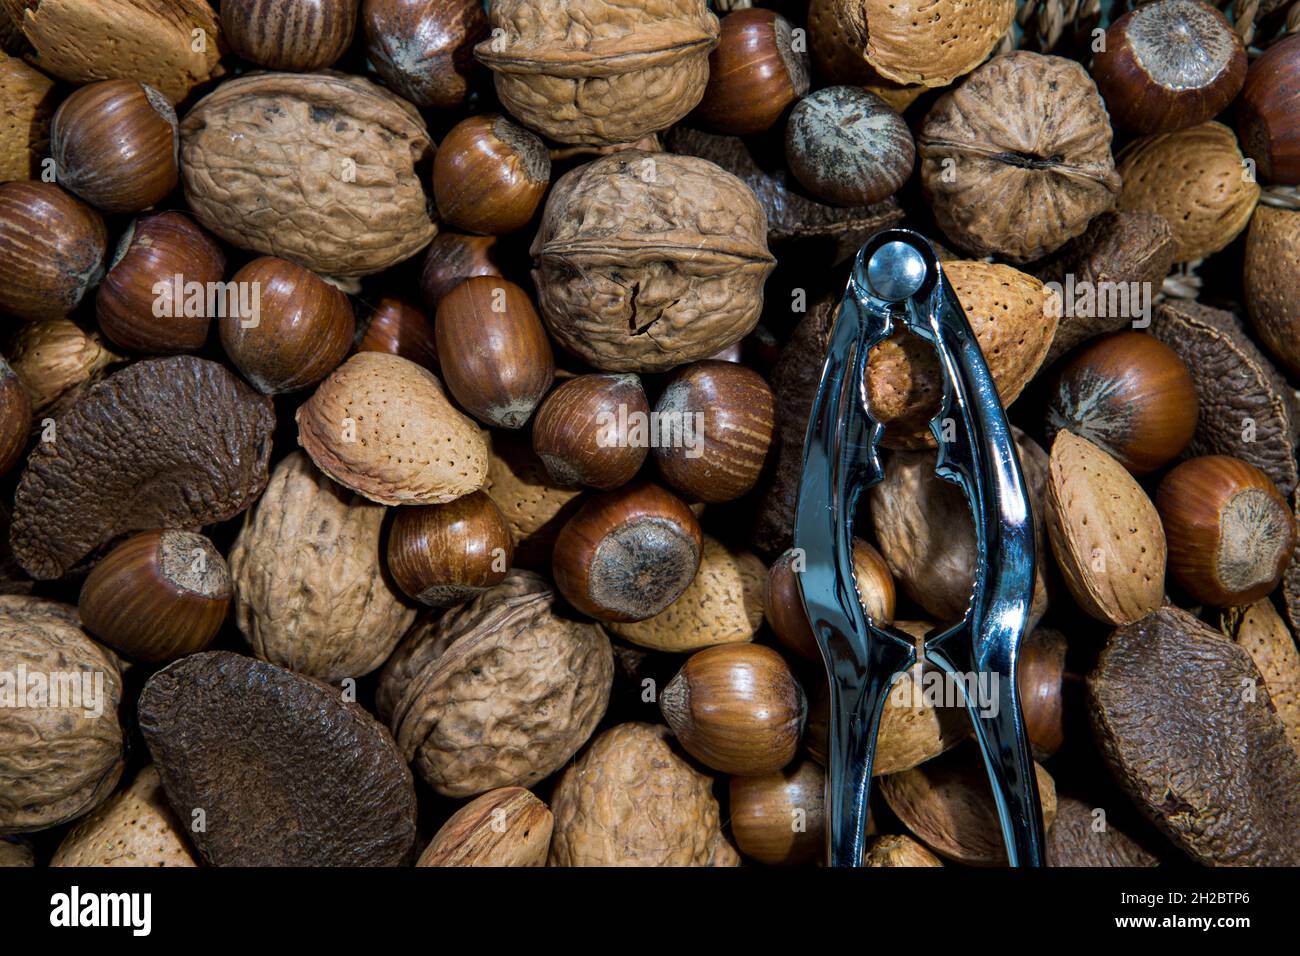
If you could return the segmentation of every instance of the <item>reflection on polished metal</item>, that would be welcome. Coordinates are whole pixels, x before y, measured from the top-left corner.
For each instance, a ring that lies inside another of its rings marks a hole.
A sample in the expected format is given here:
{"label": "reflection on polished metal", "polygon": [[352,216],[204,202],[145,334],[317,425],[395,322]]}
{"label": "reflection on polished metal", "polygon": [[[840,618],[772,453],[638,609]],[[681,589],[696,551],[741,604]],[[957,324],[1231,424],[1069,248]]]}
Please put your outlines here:
{"label": "reflection on polished metal", "polygon": [[[893,229],[877,234],[859,251],[837,318],[807,432],[794,541],[806,564],[798,585],[831,681],[831,722],[828,752],[827,831],[829,863],[839,866],[862,865],[871,770],[882,711],[892,683],[917,661],[917,644],[907,633],[867,620],[856,590],[852,559],[853,520],[861,493],[883,477],[878,451],[883,425],[872,418],[865,386],[868,354],[900,325],[934,345],[944,376],[944,401],[929,427],[940,445],[935,474],[962,487],[972,508],[977,540],[977,564],[970,602],[960,622],[935,628],[921,645],[925,660],[958,679],[987,769],[1011,865],[1043,865],[1043,827],[1035,777],[1017,689],[1016,670],[1032,599],[1035,553],[1032,519],[1016,446],[978,342],[929,242],[911,230]],[[975,686],[996,687],[996,701],[972,700]],[[970,675],[996,676],[996,681],[970,681]]]}

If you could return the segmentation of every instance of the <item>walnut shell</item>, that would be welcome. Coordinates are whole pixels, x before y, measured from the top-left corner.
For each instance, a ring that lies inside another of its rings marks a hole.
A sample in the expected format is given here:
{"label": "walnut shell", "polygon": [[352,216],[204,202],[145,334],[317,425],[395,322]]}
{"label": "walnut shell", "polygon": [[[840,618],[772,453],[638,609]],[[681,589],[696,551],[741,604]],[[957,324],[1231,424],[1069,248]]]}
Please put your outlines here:
{"label": "walnut shell", "polygon": [[588,738],[606,711],[613,679],[613,654],[608,638],[597,624],[561,618],[555,611],[557,595],[543,579],[529,571],[512,571],[501,583],[428,626],[417,627],[404,640],[381,673],[376,699],[380,714],[389,722],[401,751],[430,786],[442,795],[460,798],[507,786],[530,786],[563,766]]}
{"label": "walnut shell", "polygon": [[847,40],[879,74],[897,83],[939,87],[946,86],[984,61],[1011,27],[1017,4],[1013,0],[835,0],[833,9]]}
{"label": "walnut shell", "polygon": [[370,351],[357,353],[328,377],[295,415],[299,430],[299,442],[317,466],[336,481],[374,501],[390,505],[446,503],[480,488],[487,476],[487,436],[475,423],[451,405],[438,378],[422,366],[395,355]]}
{"label": "walnut shell", "polygon": [[432,156],[432,143],[417,109],[381,87],[361,77],[324,72],[310,74],[254,73],[224,83],[193,107],[181,124],[181,166],[186,199],[199,222],[222,239],[246,250],[291,260],[324,275],[343,277],[366,276],[404,261],[425,247],[437,232],[416,166]]}
{"label": "walnut shell", "polygon": [[[1060,313],[1057,295],[1036,279],[1008,265],[958,260],[941,265],[974,331],[1004,407],[1010,405],[1039,370],[1050,346]],[[943,390],[943,374],[933,345],[901,330],[875,348],[868,359],[868,393],[875,418],[887,424],[882,444],[894,448],[935,447],[935,440],[927,425],[939,406]]]}
{"label": "walnut shell", "polygon": [[249,512],[228,557],[234,589],[234,618],[257,658],[330,682],[366,675],[383,664],[415,619],[417,611],[406,605],[384,572],[381,556],[381,529],[387,509],[346,491],[319,472],[302,452],[292,453],[277,465],[261,498]]}
{"label": "walnut shell", "polygon": [[768,569],[751,553],[733,551],[715,539],[705,535],[699,569],[691,583],[678,599],[657,615],[638,622],[610,622],[607,626],[617,635],[642,647],[669,652],[691,652],[718,644],[750,641],[762,623],[764,590]]}
{"label": "walnut shell", "polygon": [[[90,639],[80,627],[76,608],[43,598],[9,595],[0,599],[0,691],[0,835],[37,831],[75,819],[96,807],[112,792],[123,771],[123,735],[117,714],[123,691],[117,656]],[[49,706],[57,695],[59,706]]]}
{"label": "walnut shell", "polygon": [[106,347],[101,335],[95,331],[87,332],[70,320],[61,318],[25,323],[18,327],[8,345],[7,356],[10,364],[32,401],[33,413],[37,415],[50,409],[58,411],[65,404],[62,399],[76,395],[81,386],[92,383],[103,369],[122,358]]}
{"label": "walnut shell", "polygon": [[185,838],[182,826],[168,805],[157,769],[150,765],[142,769],[131,784],[111,797],[70,829],[52,858],[50,865],[56,867],[129,867],[152,866],[193,867],[199,865]]}
{"label": "walnut shell", "polygon": [[207,0],[26,0],[21,23],[22,36],[30,47],[28,58],[44,72],[75,84],[118,78],[137,80],[162,92],[174,105],[184,99],[194,87],[224,72],[220,65],[221,49],[218,17]]}
{"label": "walnut shell", "polygon": [[484,489],[505,516],[515,542],[515,562],[518,566],[549,568],[556,536],[581,504],[582,489],[561,487],[553,483],[540,457],[535,454],[528,438],[496,430],[491,435],[491,450],[488,462],[488,474]]}
{"label": "walnut shell", "polygon": [[531,250],[536,263],[533,275],[547,327],[562,345],[597,368],[615,371],[658,371],[714,355],[743,338],[759,320],[764,282],[776,263],[766,243],[767,219],[756,197],[743,182],[710,162],[695,157],[626,149],[567,172],[553,187]]}
{"label": "walnut shell", "polygon": [[921,844],[907,835],[896,834],[877,837],[868,846],[864,862],[866,867],[942,867],[944,862]]}
{"label": "walnut shell", "polygon": [[554,818],[546,805],[529,791],[518,787],[507,787],[485,793],[460,809],[441,826],[417,862],[417,867],[540,867],[546,864]]}
{"label": "walnut shell", "polygon": [[[0,837],[0,868],[15,867],[35,867],[35,857],[34,850],[30,843],[20,837],[15,836],[11,837]],[[0,19],[4,15],[0,13]]]}
{"label": "walnut shell", "polygon": [[1262,190],[1248,172],[1234,133],[1228,126],[1211,121],[1184,130],[1141,137],[1129,144],[1119,156],[1119,170],[1124,186],[1119,202],[1120,209],[1154,212],[1166,218],[1176,241],[1175,261],[1198,260],[1226,248],[1247,226]]}
{"label": "walnut shell", "polygon": [[18,58],[0,52],[0,183],[38,177],[41,161],[48,155],[50,126],[57,99],[53,81]]}
{"label": "walnut shell", "polygon": [[1272,354],[1292,372],[1300,373],[1300,309],[1296,305],[1300,292],[1300,211],[1274,208],[1260,203],[1253,214],[1246,243],[1244,274],[1245,297],[1253,326]]}
{"label": "walnut shell", "polygon": [[475,56],[493,70],[497,95],[506,108],[526,125],[559,142],[602,145],[632,142],[675,123],[701,102],[708,79],[708,55],[718,42],[720,25],[703,0],[643,0],[625,5],[604,0],[494,0],[488,12],[494,37],[475,46]]}
{"label": "walnut shell", "polygon": [[712,778],[696,769],[675,747],[665,726],[634,722],[617,725],[602,733],[557,782],[551,801],[555,820],[549,859],[550,866],[711,866],[725,841],[721,833],[718,804],[712,793]]}
{"label": "walnut shell", "polygon": [[1040,258],[1084,231],[1092,218],[1114,206],[1122,186],[1110,151],[1112,132],[1105,106],[1091,78],[1080,64],[1063,58],[1022,51],[996,57],[973,73],[962,85],[944,95],[928,113],[918,137],[923,188],[944,233],[955,243],[978,255],[997,254],[1017,262]]}
{"label": "walnut shell", "polygon": [[1052,444],[1047,514],[1050,543],[1069,590],[1086,614],[1115,625],[1128,624],[1159,608],[1163,600],[1167,550],[1163,525],[1152,501],[1125,467],[1092,443],[1063,429]]}

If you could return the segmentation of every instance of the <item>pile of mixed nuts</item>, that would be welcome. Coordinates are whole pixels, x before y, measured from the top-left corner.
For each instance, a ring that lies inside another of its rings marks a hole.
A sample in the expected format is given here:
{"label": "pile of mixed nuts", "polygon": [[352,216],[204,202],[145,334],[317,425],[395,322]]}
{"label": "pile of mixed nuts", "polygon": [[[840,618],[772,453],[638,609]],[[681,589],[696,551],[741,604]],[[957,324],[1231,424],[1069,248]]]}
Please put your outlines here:
{"label": "pile of mixed nuts", "polygon": [[[1018,674],[1054,865],[1300,865],[1300,563],[1295,562],[1300,401],[1300,4],[1037,0],[633,0],[0,0],[0,750],[0,865],[809,865],[823,859],[826,674],[796,587],[807,557],[790,547],[805,428],[852,255],[878,229],[903,223],[934,240],[1013,423],[1040,540],[1032,615]],[[885,477],[864,499],[854,557],[859,595],[870,617],[920,637],[966,611],[976,563],[974,526],[962,491],[938,477],[930,429],[944,385],[932,346],[902,331],[873,351],[863,392],[884,429]],[[924,663],[897,684],[882,715],[866,862],[872,866],[1003,865],[1007,855],[963,700]]]}

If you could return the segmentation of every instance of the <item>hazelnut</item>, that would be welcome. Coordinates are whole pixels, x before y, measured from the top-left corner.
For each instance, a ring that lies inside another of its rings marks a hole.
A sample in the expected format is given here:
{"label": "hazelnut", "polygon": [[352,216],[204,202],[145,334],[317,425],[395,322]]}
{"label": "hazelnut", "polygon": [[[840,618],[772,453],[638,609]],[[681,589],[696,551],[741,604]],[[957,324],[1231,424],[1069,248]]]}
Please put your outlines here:
{"label": "hazelnut", "polygon": [[636,476],[648,454],[648,437],[634,433],[648,417],[649,406],[639,378],[629,373],[581,375],[562,383],[549,394],[538,409],[532,428],[533,447],[554,483],[565,486],[585,485],[602,490],[610,490],[622,486]]}
{"label": "hazelnut", "polygon": [[1233,101],[1245,81],[1247,62],[1245,47],[1225,16],[1211,5],[1194,0],[1159,0],[1124,14],[1107,28],[1102,48],[1095,57],[1092,74],[1113,118],[1126,127],[1144,134],[1176,131],[1213,119]]}
{"label": "hazelnut", "polygon": [[527,790],[517,787],[506,787],[486,793],[468,803],[449,818],[437,832],[418,860],[417,867],[538,867],[545,866],[553,827],[553,816],[545,804]]}
{"label": "hazelnut", "polygon": [[433,170],[433,192],[441,219],[460,229],[481,234],[507,234],[523,228],[532,218],[546,191],[550,177],[550,158],[544,143],[535,134],[500,115],[484,115],[464,119],[449,131],[437,149]]}
{"label": "hazelnut", "polygon": [[759,8],[736,9],[721,19],[719,44],[709,55],[709,76],[702,100],[692,116],[713,130],[733,135],[748,135],[763,132],[775,124],[790,103],[807,93],[810,82],[810,65],[806,47],[795,42],[792,24],[775,11]]}
{"label": "hazelnut", "polygon": [[154,663],[166,662],[205,649],[219,631],[231,603],[231,578],[225,560],[206,537],[185,531],[167,530],[138,533],[113,549],[94,568],[84,582],[79,599],[79,610],[84,628],[94,636],[125,655]]}
{"label": "hazelnut", "polygon": [[813,761],[805,760],[799,764],[761,776],[732,776],[729,786],[730,826],[741,852],[758,862],[769,865],[792,865],[807,864],[821,857],[824,852],[824,793],[826,782],[824,769]]}
{"label": "hazelnut", "polygon": [[1300,38],[1287,36],[1268,49],[1250,65],[1237,107],[1238,127],[1244,152],[1257,162],[1260,176],[1271,183],[1287,185],[1300,184],[1300,104]]}
{"label": "hazelnut", "polygon": [[4,357],[0,355],[0,476],[5,475],[21,461],[26,448],[32,417],[32,403],[21,381]]}
{"label": "hazelnut", "polygon": [[1296,525],[1289,505],[1270,479],[1255,467],[1230,456],[1215,455],[1189,459],[1168,472],[1157,490],[1156,503],[1168,542],[1170,570],[1177,581],[1196,601],[1222,607],[1252,604],[1275,589],[1292,557],[1296,541]]}
{"label": "hazelnut", "polygon": [[554,545],[553,572],[559,592],[580,612],[601,620],[638,621],[655,616],[679,598],[695,577],[701,560],[703,538],[696,516],[680,499],[655,484],[637,482],[616,490],[592,495],[561,529]]}
{"label": "hazelnut", "polygon": [[155,205],[175,189],[179,179],[178,164],[179,139],[176,112],[164,96],[153,88],[132,80],[119,79],[94,83],[72,92],[54,115],[51,131],[51,151],[59,184],[106,212],[135,212]]}
{"label": "hazelnut", "polygon": [[222,0],[221,9],[222,35],[237,55],[266,69],[308,72],[328,67],[341,57],[351,44],[361,0],[295,0],[291,4],[275,0]]}
{"label": "hazelnut", "polygon": [[492,435],[485,490],[505,515],[515,543],[515,561],[520,565],[550,572],[556,536],[582,503],[581,490],[558,486],[549,476],[541,460],[533,451],[526,435],[496,430]]}
{"label": "hazelnut", "polygon": [[513,546],[510,530],[500,510],[484,492],[476,491],[448,503],[398,509],[390,530],[387,548],[387,566],[398,586],[409,596],[427,605],[441,607],[460,604],[502,581],[512,564]]}
{"label": "hazelnut", "polygon": [[854,86],[825,87],[803,98],[794,109],[786,126],[785,157],[791,173],[805,188],[825,200],[845,207],[877,203],[894,193],[910,178],[917,154],[910,130],[899,114],[876,95]]}
{"label": "hazelnut", "polygon": [[355,350],[383,352],[400,356],[416,363],[435,373],[439,371],[433,324],[423,310],[400,297],[385,295],[375,304],[358,329]]}
{"label": "hazelnut", "polygon": [[[240,308],[228,311],[220,320],[219,328],[222,345],[235,366],[262,394],[278,394],[302,389],[318,383],[344,360],[351,348],[355,329],[353,310],[346,295],[305,268],[282,258],[260,257],[239,270],[231,280],[240,297]],[[248,290],[253,309],[244,308],[244,289]]]}
{"label": "hazelnut", "polygon": [[1191,375],[1176,353],[1151,335],[1127,330],[1099,337],[1072,353],[1060,373],[1048,403],[1046,422],[1048,443],[1064,428],[1092,442],[1138,476],[1149,474],[1176,458],[1189,443],[1196,429],[1198,401]]}
{"label": "hazelnut", "polygon": [[693,654],[661,693],[660,707],[665,719],[686,752],[717,771],[740,776],[755,776],[777,772],[794,758],[803,734],[808,705],[800,685],[781,656],[768,647],[748,643],[712,646]]}
{"label": "hazelnut", "polygon": [[709,503],[727,501],[741,497],[755,485],[766,463],[775,427],[775,402],[771,389],[758,373],[738,363],[708,360],[680,369],[666,386],[654,408],[660,434],[654,445],[655,460],[666,482],[688,498]]}
{"label": "hazelnut", "polygon": [[502,276],[502,256],[497,237],[467,235],[450,231],[440,231],[430,244],[424,262],[421,277],[421,287],[425,304],[433,314],[444,297],[460,282],[472,276]]}
{"label": "hazelnut", "polygon": [[472,48],[488,31],[484,5],[478,0],[364,0],[361,17],[365,35],[366,54],[388,87],[420,107],[448,108],[460,105],[466,97],[474,64]]}
{"label": "hazelnut", "polygon": [[448,389],[465,409],[486,424],[507,428],[522,428],[550,387],[554,376],[554,362],[548,337],[527,294],[520,287],[502,278],[470,277],[451,290],[439,304],[435,320],[437,351]]}
{"label": "hazelnut", "polygon": [[42,182],[12,182],[0,184],[0,311],[27,320],[65,317],[79,304],[85,293],[101,279],[108,232],[100,214],[56,185]]}
{"label": "hazelnut", "polygon": [[[205,343],[213,313],[206,290],[223,280],[226,258],[219,244],[187,216],[175,211],[142,217],[133,222],[122,237],[96,298],[96,315],[99,326],[109,340],[125,350],[147,353],[168,353],[199,350]],[[192,282],[202,287],[203,292],[196,296]]]}
{"label": "hazelnut", "polygon": [[1035,759],[1046,760],[1060,749],[1065,739],[1064,702],[1065,657],[1068,648],[1065,636],[1058,631],[1038,627],[1021,643],[1017,666],[1017,685],[1025,726]]}

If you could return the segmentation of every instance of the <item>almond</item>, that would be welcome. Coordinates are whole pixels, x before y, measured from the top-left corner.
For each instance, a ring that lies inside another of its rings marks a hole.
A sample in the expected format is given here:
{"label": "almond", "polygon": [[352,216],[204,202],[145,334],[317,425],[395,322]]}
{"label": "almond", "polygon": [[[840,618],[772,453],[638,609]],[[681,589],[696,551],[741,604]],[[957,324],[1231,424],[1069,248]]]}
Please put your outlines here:
{"label": "almond", "polygon": [[545,865],[553,827],[553,817],[546,805],[529,791],[519,787],[507,787],[488,792],[471,801],[450,817],[437,832],[416,863],[420,867],[540,867]]}
{"label": "almond", "polygon": [[898,834],[879,836],[872,841],[867,850],[865,861],[866,867],[943,867],[942,861],[914,839],[906,835]]}
{"label": "almond", "polygon": [[[943,263],[943,269],[962,306],[979,343],[1004,407],[1012,403],[1041,366],[1053,339],[1061,310],[1056,294],[1037,279],[1007,265],[958,260]],[[883,443],[888,447],[916,448],[936,446],[928,427],[929,419],[937,412],[943,392],[943,377],[933,345],[901,330],[882,343],[871,354],[868,365],[868,387],[873,416],[887,425]]]}
{"label": "almond", "polygon": [[1119,173],[1124,183],[1118,208],[1157,213],[1169,222],[1177,247],[1174,258],[1180,262],[1200,259],[1224,249],[1247,227],[1261,192],[1241,153],[1234,132],[1222,123],[1208,122],[1184,130],[1141,137],[1131,143],[1119,156]]}
{"label": "almond", "polygon": [[522,567],[549,567],[557,534],[581,504],[582,489],[562,487],[553,482],[539,456],[535,454],[527,437],[496,431],[491,436],[491,446],[485,490],[506,518],[515,542],[515,564]]}
{"label": "almond", "polygon": [[58,96],[53,90],[54,82],[19,59],[0,52],[0,137],[0,182],[31,179],[39,174],[41,160],[48,154],[51,117],[58,102]]}
{"label": "almond", "polygon": [[1270,697],[1286,728],[1287,736],[1296,750],[1300,754],[1300,652],[1290,631],[1269,600],[1265,597],[1245,610],[1235,636],[1236,643],[1248,652],[1262,675]]}
{"label": "almond", "polygon": [[699,570],[689,586],[667,609],[648,619],[630,623],[609,623],[608,628],[628,641],[653,650],[672,652],[689,652],[718,644],[750,641],[762,623],[764,592],[767,569],[752,553],[732,551],[714,538],[705,536]]}
{"label": "almond", "polygon": [[486,434],[450,403],[439,380],[424,367],[393,354],[361,351],[335,370],[296,413],[300,444],[320,469],[343,485],[372,500],[388,505],[445,503],[479,489],[486,481],[488,450]]}
{"label": "almond", "polygon": [[1272,353],[1293,372],[1300,372],[1300,211],[1276,208],[1261,203],[1252,218],[1246,244],[1244,275],[1245,296],[1251,319],[1257,332]]}
{"label": "almond", "polygon": [[1119,462],[1085,439],[1064,430],[1059,433],[1050,452],[1047,517],[1051,547],[1069,589],[1081,608],[1093,617],[1115,625],[1132,623],[1162,604],[1167,551],[1164,531],[1154,505],[1135,479]]}
{"label": "almond", "polygon": [[846,30],[837,19],[837,0],[811,0],[807,19],[810,53],[819,73],[831,83],[860,86],[881,97],[896,111],[901,113],[925,92],[927,88],[924,84],[907,85],[895,83],[882,77],[864,58],[860,47],[855,45],[856,34]]}
{"label": "almond", "polygon": [[157,770],[151,764],[139,772],[134,781],[76,824],[65,836],[49,865],[57,867],[192,867],[198,865],[184,836],[181,825],[168,805]]}

